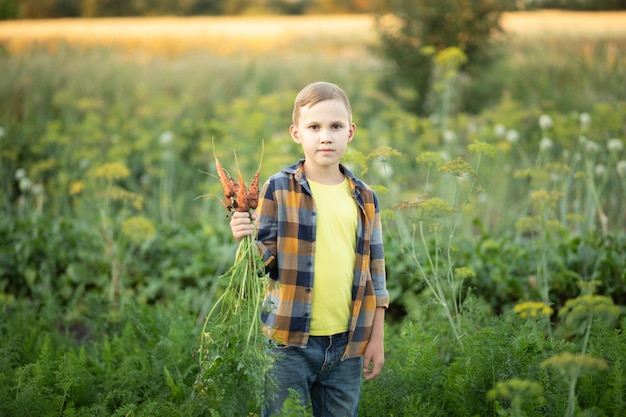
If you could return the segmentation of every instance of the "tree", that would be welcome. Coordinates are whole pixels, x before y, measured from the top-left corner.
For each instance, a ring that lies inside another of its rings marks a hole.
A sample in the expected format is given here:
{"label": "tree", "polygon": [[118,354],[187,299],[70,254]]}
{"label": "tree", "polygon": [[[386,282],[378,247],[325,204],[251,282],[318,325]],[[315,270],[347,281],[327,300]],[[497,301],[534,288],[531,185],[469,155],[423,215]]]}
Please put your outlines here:
{"label": "tree", "polygon": [[450,47],[458,47],[466,54],[467,60],[463,70],[470,70],[472,66],[479,66],[484,69],[490,62],[489,46],[493,34],[501,30],[499,23],[502,12],[513,7],[510,2],[498,0],[396,0],[389,5],[390,13],[377,15],[376,25],[381,41],[381,53],[391,64],[389,76],[385,80],[385,89],[394,95],[401,96],[400,91],[411,90],[413,94],[404,94],[403,102],[408,109],[417,114],[424,114],[427,110],[425,104],[431,88],[431,75],[433,71],[433,58],[437,52]]}

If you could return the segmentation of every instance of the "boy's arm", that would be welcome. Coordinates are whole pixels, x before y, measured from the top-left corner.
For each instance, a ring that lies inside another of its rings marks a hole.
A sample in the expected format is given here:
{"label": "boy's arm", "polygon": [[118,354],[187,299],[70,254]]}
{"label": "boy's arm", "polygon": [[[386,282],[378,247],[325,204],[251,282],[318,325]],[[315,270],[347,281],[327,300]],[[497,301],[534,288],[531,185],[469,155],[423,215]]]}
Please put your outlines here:
{"label": "boy's arm", "polygon": [[380,307],[375,310],[371,336],[364,353],[363,365],[364,379],[369,380],[374,379],[382,370],[384,363],[384,326],[385,308]]}

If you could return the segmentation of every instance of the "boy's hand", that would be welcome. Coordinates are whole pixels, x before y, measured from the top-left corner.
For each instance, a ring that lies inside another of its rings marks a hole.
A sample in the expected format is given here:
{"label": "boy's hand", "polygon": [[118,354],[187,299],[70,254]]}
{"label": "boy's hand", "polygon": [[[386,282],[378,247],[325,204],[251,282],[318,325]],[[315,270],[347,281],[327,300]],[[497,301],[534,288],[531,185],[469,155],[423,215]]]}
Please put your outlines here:
{"label": "boy's hand", "polygon": [[365,350],[363,365],[363,375],[366,380],[372,380],[380,373],[383,367],[385,359],[384,356],[384,349],[382,341],[376,340],[370,340]]}
{"label": "boy's hand", "polygon": [[373,380],[381,371],[385,362],[384,343],[384,324],[385,308],[378,307],[375,312],[370,339],[365,350],[363,360],[363,375],[366,380]]}
{"label": "boy's hand", "polygon": [[241,241],[244,236],[254,235],[254,226],[252,222],[256,219],[256,213],[240,212],[234,211],[231,216],[230,225],[233,236],[237,241]]}

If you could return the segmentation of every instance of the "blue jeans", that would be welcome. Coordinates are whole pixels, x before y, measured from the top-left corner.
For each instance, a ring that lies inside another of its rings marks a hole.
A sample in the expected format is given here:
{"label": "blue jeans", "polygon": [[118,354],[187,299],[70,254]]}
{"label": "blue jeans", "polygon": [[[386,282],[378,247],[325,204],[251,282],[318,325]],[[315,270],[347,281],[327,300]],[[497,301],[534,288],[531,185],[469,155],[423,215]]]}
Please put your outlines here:
{"label": "blue jeans", "polygon": [[289,396],[290,390],[295,390],[303,406],[311,405],[314,417],[357,417],[361,383],[362,357],[352,358],[340,361],[347,343],[348,332],[330,336],[310,336],[306,347],[287,347],[271,343],[270,354],[276,358],[266,382],[266,404],[262,411],[262,417],[279,416],[284,402]]}

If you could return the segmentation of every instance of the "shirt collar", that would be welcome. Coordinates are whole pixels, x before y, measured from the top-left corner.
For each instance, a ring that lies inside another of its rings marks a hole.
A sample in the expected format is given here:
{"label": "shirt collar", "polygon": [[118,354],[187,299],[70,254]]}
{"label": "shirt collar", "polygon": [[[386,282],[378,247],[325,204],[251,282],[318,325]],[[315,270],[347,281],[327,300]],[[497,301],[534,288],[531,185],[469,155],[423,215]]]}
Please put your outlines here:
{"label": "shirt collar", "polygon": [[[294,175],[294,177],[299,183],[306,179],[304,173],[303,166],[305,159],[300,159],[298,162],[282,170],[284,173]],[[339,164],[340,171],[350,180],[352,189],[357,188],[366,188],[365,184],[361,181],[346,167],[342,164]]]}

